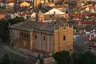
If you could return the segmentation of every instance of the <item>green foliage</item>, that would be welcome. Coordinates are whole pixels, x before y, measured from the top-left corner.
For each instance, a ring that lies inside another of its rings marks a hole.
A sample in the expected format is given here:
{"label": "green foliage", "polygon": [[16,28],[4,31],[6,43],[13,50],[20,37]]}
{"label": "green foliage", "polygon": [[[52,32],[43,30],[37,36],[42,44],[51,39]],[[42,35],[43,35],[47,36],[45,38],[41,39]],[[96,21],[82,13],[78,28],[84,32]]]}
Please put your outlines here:
{"label": "green foliage", "polygon": [[96,64],[96,56],[92,53],[88,51],[89,52],[79,53],[81,52],[76,52],[71,54],[67,51],[60,51],[62,52],[58,52],[53,55],[54,59],[56,60],[58,64]]}
{"label": "green foliage", "polygon": [[6,4],[4,4],[3,7],[3,9],[6,9]]}
{"label": "green foliage", "polygon": [[8,55],[9,54],[4,54],[2,61],[2,64],[10,64],[10,59]]}
{"label": "green foliage", "polygon": [[40,60],[40,64],[44,64],[44,59],[42,57]]}
{"label": "green foliage", "polygon": [[55,5],[62,5],[64,1],[64,0],[58,2],[56,2]]}
{"label": "green foliage", "polygon": [[69,18],[71,21],[74,17],[73,16],[69,16]]}
{"label": "green foliage", "polygon": [[0,64],[2,64],[1,62]]}
{"label": "green foliage", "polygon": [[0,37],[2,37],[4,39],[6,35],[7,25],[7,24],[6,20],[2,19],[0,21]]}
{"label": "green foliage", "polygon": [[1,37],[4,42],[7,40],[8,36],[8,26],[10,22],[10,25],[18,23],[25,20],[24,19],[23,17],[15,17],[17,18],[7,20],[7,21],[4,19],[0,19],[0,39]]}
{"label": "green foliage", "polygon": [[91,19],[87,16],[86,16],[81,19],[83,20],[87,20]]}
{"label": "green foliage", "polygon": [[40,55],[39,53],[37,59],[40,59]]}
{"label": "green foliage", "polygon": [[53,55],[54,59],[56,60],[58,64],[69,64],[70,58],[70,53],[67,51],[60,51],[62,52],[58,52],[54,54]]}
{"label": "green foliage", "polygon": [[11,25],[14,24],[18,23],[19,22],[24,21],[24,18],[22,17],[17,17],[13,19],[9,19],[8,21]]}

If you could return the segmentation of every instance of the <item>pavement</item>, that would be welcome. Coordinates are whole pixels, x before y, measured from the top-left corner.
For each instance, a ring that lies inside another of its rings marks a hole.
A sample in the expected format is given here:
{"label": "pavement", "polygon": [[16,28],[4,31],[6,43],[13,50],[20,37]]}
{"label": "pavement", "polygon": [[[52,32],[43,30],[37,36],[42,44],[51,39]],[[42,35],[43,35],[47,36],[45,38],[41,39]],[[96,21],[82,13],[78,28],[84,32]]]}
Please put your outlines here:
{"label": "pavement", "polygon": [[46,62],[43,64],[56,64],[56,62],[53,57],[49,57],[49,59],[44,61]]}
{"label": "pavement", "polygon": [[[42,56],[44,54],[42,54],[34,52],[31,51],[26,49],[19,48],[18,50],[17,48],[17,50],[22,52],[27,55],[32,56],[38,57],[38,54],[40,54]],[[47,57],[49,58],[44,58],[44,64],[56,64],[55,59],[54,61],[53,57]],[[38,64],[39,63],[37,59],[37,63],[35,64]]]}
{"label": "pavement", "polygon": [[25,63],[28,64],[35,64],[37,60],[36,59],[34,56],[30,56],[21,52],[22,51],[16,50],[16,49],[4,44],[0,42],[0,60],[1,60],[4,54],[7,53],[9,56],[11,61],[13,62],[15,59],[17,63],[17,61],[23,62],[23,64]]}
{"label": "pavement", "polygon": [[20,48],[16,50],[20,51],[25,54],[29,56],[31,56],[38,57],[38,53],[36,53],[26,49],[24,49]]}
{"label": "pavement", "polygon": [[80,35],[74,35],[74,46],[76,50],[76,51],[83,52],[87,51],[88,49],[88,44],[85,43],[89,40],[85,37]]}
{"label": "pavement", "polygon": [[28,56],[24,54],[23,54],[20,52],[19,52],[12,48],[6,45],[4,45],[3,48],[7,51],[20,56],[26,58],[28,58]]}
{"label": "pavement", "polygon": [[[56,62],[53,57],[47,57],[49,58],[44,58],[44,64],[56,64]],[[39,64],[40,63],[38,59],[37,62],[34,64]]]}

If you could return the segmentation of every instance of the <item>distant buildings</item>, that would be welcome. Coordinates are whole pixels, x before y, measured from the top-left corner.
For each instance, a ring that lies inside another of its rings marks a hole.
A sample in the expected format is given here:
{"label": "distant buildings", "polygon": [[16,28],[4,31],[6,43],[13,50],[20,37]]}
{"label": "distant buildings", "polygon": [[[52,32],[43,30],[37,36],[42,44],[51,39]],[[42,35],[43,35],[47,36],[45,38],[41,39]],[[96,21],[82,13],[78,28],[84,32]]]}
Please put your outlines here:
{"label": "distant buildings", "polygon": [[53,18],[55,17],[60,18],[60,17],[64,18],[68,18],[68,15],[64,13],[66,12],[63,12],[57,9],[54,8],[52,9],[47,12],[43,13],[40,11],[39,12],[37,15],[37,20],[40,22],[48,22],[54,20]]}
{"label": "distant buildings", "polygon": [[34,6],[37,6],[41,3],[47,3],[45,4],[50,3],[55,3],[57,1],[55,0],[34,0],[33,3],[34,1]]}
{"label": "distant buildings", "polygon": [[53,22],[36,22],[31,20],[27,20],[27,21],[16,24],[9,26],[10,36],[10,43],[13,47],[18,48],[22,48],[30,50],[35,50],[49,52],[53,53],[64,50],[73,51],[73,27],[70,25],[64,22],[64,20],[60,20],[62,19],[58,20],[57,20]]}
{"label": "distant buildings", "polygon": [[5,14],[0,14],[0,19],[5,18]]}
{"label": "distant buildings", "polygon": [[0,10],[0,19],[5,19],[6,15],[6,14],[8,10]]}

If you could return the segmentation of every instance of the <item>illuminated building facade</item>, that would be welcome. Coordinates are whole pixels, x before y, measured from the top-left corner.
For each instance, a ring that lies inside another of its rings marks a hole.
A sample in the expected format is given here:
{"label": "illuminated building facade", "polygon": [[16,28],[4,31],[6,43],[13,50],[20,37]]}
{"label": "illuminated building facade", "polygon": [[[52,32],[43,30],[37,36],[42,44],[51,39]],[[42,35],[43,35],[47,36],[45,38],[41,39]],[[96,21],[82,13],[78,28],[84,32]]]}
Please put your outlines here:
{"label": "illuminated building facade", "polygon": [[53,3],[57,0],[34,0],[33,3],[34,1],[34,6],[37,6],[41,3]]}
{"label": "illuminated building facade", "polygon": [[65,50],[69,51],[73,51],[73,27],[71,25],[64,23],[60,23],[60,24],[57,22],[47,22],[45,23],[41,22],[37,22],[28,20],[22,23],[19,23],[15,25],[13,25],[9,27],[10,35],[10,42],[13,47],[17,48],[21,48],[31,50],[36,50],[48,52],[54,53],[60,51]]}

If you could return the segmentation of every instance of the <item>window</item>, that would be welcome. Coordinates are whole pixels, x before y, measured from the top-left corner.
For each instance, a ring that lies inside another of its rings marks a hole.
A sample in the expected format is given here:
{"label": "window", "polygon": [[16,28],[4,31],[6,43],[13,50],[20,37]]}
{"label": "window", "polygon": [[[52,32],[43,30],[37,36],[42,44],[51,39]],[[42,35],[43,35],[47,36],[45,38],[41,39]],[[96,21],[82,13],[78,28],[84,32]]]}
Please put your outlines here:
{"label": "window", "polygon": [[35,39],[37,39],[37,35],[35,35]]}
{"label": "window", "polygon": [[23,34],[23,37],[26,38],[26,34]]}
{"label": "window", "polygon": [[66,36],[63,36],[63,40],[65,41],[66,40]]}
{"label": "window", "polygon": [[26,33],[21,33],[21,38],[28,38],[30,36]]}
{"label": "window", "polygon": [[45,40],[45,35],[44,37],[44,42]]}
{"label": "window", "polygon": [[23,37],[23,33],[21,33],[21,37]]}
{"label": "window", "polygon": [[28,36],[30,35],[26,34],[26,38],[30,37]]}

